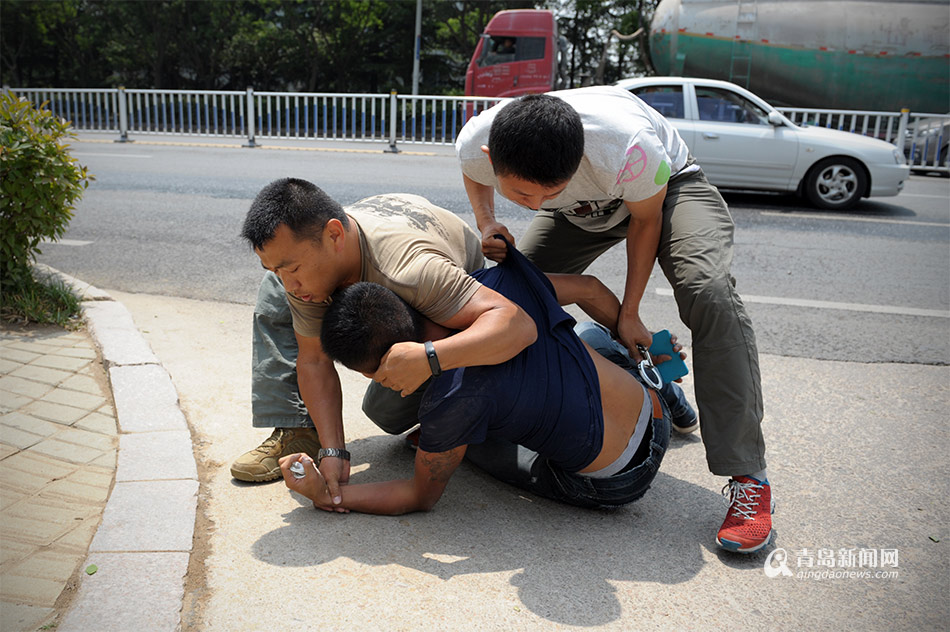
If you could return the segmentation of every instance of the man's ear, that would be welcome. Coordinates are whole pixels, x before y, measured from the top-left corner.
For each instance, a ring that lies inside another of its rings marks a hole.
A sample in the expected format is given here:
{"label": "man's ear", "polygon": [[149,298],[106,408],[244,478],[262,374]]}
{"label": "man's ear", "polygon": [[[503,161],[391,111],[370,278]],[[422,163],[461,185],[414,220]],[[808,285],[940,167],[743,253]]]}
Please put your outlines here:
{"label": "man's ear", "polygon": [[346,231],[339,219],[329,219],[324,229],[324,233],[330,240],[336,250],[341,250],[346,238]]}
{"label": "man's ear", "polygon": [[489,149],[487,145],[483,145],[480,148],[488,157],[491,164],[491,158]]}

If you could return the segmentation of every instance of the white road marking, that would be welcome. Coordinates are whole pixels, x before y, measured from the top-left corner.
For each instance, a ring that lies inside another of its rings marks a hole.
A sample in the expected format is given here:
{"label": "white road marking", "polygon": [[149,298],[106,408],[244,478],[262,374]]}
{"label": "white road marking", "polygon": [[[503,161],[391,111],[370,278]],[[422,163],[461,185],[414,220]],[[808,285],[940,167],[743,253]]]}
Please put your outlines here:
{"label": "white road marking", "polygon": [[90,241],[86,241],[66,239],[62,239],[55,241],[45,239],[40,242],[43,244],[52,244],[70,246],[86,246],[95,242]]}
{"label": "white road marking", "polygon": [[943,227],[950,228],[950,223],[934,222],[927,222],[910,220],[888,219],[856,217],[852,217],[843,215],[833,215],[798,213],[789,213],[766,211],[762,211],[761,215],[791,218],[799,218],[843,221],[900,224]]}
{"label": "white road marking", "polygon": [[153,155],[133,154],[107,153],[103,152],[70,152],[71,156],[84,157],[106,157],[129,158],[152,159]]}
{"label": "white road marking", "polygon": [[[950,318],[950,311],[935,310],[904,307],[823,301],[818,300],[760,296],[743,294],[741,296],[743,302],[790,306],[863,312],[898,315],[921,316],[943,318]],[[656,294],[664,296],[673,296],[672,290],[667,288],[655,288]]]}

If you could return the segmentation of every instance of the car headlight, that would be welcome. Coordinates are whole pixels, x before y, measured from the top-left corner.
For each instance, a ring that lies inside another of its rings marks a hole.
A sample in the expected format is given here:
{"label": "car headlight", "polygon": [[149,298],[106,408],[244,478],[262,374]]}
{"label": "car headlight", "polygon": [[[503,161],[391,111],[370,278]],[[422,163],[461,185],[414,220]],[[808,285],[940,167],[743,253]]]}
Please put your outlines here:
{"label": "car headlight", "polygon": [[895,160],[896,164],[901,165],[905,164],[905,158],[902,152],[894,148],[893,152],[893,156]]}

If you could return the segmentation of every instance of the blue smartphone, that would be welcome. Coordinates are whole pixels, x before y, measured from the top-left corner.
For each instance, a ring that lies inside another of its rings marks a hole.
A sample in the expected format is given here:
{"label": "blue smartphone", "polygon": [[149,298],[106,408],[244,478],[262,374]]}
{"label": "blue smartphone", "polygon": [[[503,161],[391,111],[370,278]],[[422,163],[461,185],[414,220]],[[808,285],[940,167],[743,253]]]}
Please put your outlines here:
{"label": "blue smartphone", "polygon": [[678,353],[674,353],[671,338],[671,333],[667,330],[663,330],[654,334],[649,351],[650,355],[654,358],[659,355],[669,355],[671,359],[655,365],[659,372],[665,383],[671,382],[688,374],[688,369],[685,363],[680,357]]}

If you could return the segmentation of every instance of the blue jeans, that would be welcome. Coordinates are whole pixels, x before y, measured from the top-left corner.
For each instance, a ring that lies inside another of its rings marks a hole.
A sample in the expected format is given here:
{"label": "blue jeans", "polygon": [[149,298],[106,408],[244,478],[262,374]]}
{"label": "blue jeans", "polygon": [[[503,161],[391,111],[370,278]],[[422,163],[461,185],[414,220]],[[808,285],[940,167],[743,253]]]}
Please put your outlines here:
{"label": "blue jeans", "polygon": [[[644,440],[650,442],[649,454],[643,462],[628,470],[606,478],[593,478],[561,469],[534,451],[500,438],[489,436],[484,443],[469,445],[465,457],[495,478],[543,497],[586,508],[611,509],[638,500],[648,489],[656,475],[670,440],[670,411],[661,398],[662,417],[652,418]],[[609,332],[585,324],[574,328],[580,338],[599,351],[605,346],[602,337],[606,332],[606,340],[610,340]],[[635,368],[630,373],[639,381],[640,377]]]}
{"label": "blue jeans", "polygon": [[[639,377],[635,362],[630,356],[626,348],[620,343],[612,338],[608,329],[596,322],[584,322],[575,326],[575,331],[579,337],[603,356],[615,364]],[[680,386],[674,382],[665,383],[659,391],[660,396],[669,409],[671,418],[675,419],[684,418],[688,419],[695,417],[695,413],[685,394]]]}

